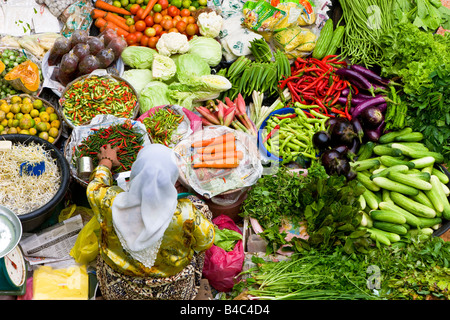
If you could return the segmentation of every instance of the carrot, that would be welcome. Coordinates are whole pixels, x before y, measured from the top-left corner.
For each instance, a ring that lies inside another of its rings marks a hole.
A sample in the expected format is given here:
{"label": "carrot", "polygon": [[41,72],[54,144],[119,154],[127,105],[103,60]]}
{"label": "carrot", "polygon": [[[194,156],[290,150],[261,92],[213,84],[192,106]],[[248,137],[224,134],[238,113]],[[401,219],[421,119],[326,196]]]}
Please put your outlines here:
{"label": "carrot", "polygon": [[106,2],[101,0],[97,0],[95,3],[95,6],[97,9],[101,9],[107,11],[121,14],[126,15],[130,15],[132,14],[128,11],[122,8],[119,8]]}
{"label": "carrot", "polygon": [[99,9],[92,9],[91,13],[91,17],[94,19],[100,18],[104,18],[107,12]]}
{"label": "carrot", "polygon": [[95,21],[95,26],[101,29],[109,28],[115,30],[118,35],[121,36],[125,37],[130,33],[111,22],[104,20],[106,19],[101,18],[97,18]]}
{"label": "carrot", "polygon": [[239,164],[238,162],[234,162],[218,161],[220,162],[214,161],[203,161],[205,162],[201,162],[193,164],[193,167],[196,168],[211,168],[222,169],[235,168],[239,166]]}
{"label": "carrot", "polygon": [[108,12],[104,17],[105,20],[113,23],[117,26],[129,32],[129,26],[122,21],[118,16],[113,14],[113,13]]}
{"label": "carrot", "polygon": [[226,134],[208,139],[193,142],[191,146],[194,148],[203,147],[219,144],[236,139],[233,133],[226,133]]}
{"label": "carrot", "polygon": [[198,148],[197,151],[198,154],[203,154],[222,153],[231,152],[236,150],[236,148],[234,140],[231,141],[233,142],[228,142],[226,143],[209,146],[207,146],[202,148]]}
{"label": "carrot", "polygon": [[211,161],[227,159],[227,160],[232,159],[233,161],[237,161],[242,159],[243,157],[243,152],[241,151],[232,151],[228,152],[220,152],[212,154],[207,154],[207,153],[199,155],[199,160],[204,161]]}
{"label": "carrot", "polygon": [[158,1],[159,0],[150,0],[147,5],[142,14],[139,18],[142,20],[148,15],[153,8],[154,6]]}

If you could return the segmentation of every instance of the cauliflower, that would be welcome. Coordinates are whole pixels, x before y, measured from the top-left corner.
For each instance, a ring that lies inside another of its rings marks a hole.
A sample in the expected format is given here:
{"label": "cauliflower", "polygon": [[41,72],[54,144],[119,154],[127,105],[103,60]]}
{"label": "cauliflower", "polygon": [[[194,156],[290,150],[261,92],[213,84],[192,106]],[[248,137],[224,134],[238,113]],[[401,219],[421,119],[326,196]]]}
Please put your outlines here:
{"label": "cauliflower", "polygon": [[199,15],[197,19],[197,24],[199,28],[199,33],[204,36],[214,38],[218,36],[221,30],[223,22],[223,18],[214,11],[212,11],[208,13],[204,12]]}
{"label": "cauliflower", "polygon": [[189,49],[189,45],[187,36],[183,34],[175,32],[171,32],[162,35],[158,41],[156,45],[156,49],[157,49],[159,53],[165,56],[169,56],[175,54],[181,54],[186,53]]}
{"label": "cauliflower", "polygon": [[175,63],[170,57],[159,54],[155,54],[153,59],[152,66],[152,77],[157,80],[164,81],[170,80],[175,74],[177,69]]}

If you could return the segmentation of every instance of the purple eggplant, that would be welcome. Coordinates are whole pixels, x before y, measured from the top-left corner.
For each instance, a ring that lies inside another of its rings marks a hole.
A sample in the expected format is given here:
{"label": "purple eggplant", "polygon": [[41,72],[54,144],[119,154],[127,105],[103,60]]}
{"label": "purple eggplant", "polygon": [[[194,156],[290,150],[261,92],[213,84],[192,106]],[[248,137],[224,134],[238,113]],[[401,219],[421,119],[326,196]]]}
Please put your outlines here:
{"label": "purple eggplant", "polygon": [[314,134],[312,138],[313,145],[319,150],[321,151],[325,150],[330,146],[331,138],[329,132],[325,131],[319,131],[315,133]]}
{"label": "purple eggplant", "polygon": [[379,126],[384,119],[384,116],[382,111],[376,105],[372,107],[367,108],[361,113],[360,117],[365,126],[369,128],[375,128]]}
{"label": "purple eggplant", "polygon": [[380,95],[370,99],[369,99],[358,105],[354,108],[351,112],[352,117],[357,117],[366,109],[370,107],[376,106],[381,104],[386,103],[387,99],[388,98]]}
{"label": "purple eggplant", "polygon": [[378,83],[382,85],[386,85],[389,84],[390,80],[382,78],[381,76],[371,70],[359,65],[352,65],[351,64],[350,69],[360,74],[370,81],[373,81]]}
{"label": "purple eggplant", "polygon": [[345,175],[349,172],[350,168],[349,161],[345,158],[343,154],[334,149],[328,149],[322,153],[321,158],[321,163],[325,169],[328,175],[336,174],[341,175]]}
{"label": "purple eggplant", "polygon": [[343,119],[337,122],[332,126],[331,131],[329,131],[331,136],[331,145],[334,146],[343,145],[341,144],[349,145],[351,144],[353,140],[357,135],[354,130],[354,128],[352,124],[349,120],[345,118],[340,118]]}
{"label": "purple eggplant", "polygon": [[374,90],[374,87],[372,83],[362,75],[359,73],[353,70],[351,70],[347,68],[341,68],[336,71],[336,75],[342,76],[346,78],[353,84],[359,88],[370,91],[370,90]]}
{"label": "purple eggplant", "polygon": [[360,143],[362,143],[362,139],[364,135],[364,131],[360,119],[356,117],[352,117],[351,122],[353,126],[354,130],[356,133],[358,139]]}
{"label": "purple eggplant", "polygon": [[379,125],[379,126],[374,129],[368,130],[365,131],[365,134],[369,141],[377,142],[383,133],[385,126],[385,121],[383,120]]}

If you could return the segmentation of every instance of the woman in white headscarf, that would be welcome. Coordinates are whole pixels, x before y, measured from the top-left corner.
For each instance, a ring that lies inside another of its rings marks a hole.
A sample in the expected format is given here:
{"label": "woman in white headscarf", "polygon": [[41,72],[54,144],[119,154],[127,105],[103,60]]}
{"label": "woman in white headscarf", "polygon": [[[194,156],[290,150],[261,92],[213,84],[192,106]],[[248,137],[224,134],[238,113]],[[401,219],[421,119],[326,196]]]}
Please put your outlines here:
{"label": "woman in white headscarf", "polygon": [[201,206],[196,198],[179,199],[175,185],[178,178],[178,169],[171,149],[159,144],[153,144],[143,148],[139,153],[131,169],[128,191],[112,184],[111,168],[119,164],[115,150],[108,145],[99,151],[99,164],[91,175],[91,180],[87,188],[87,198],[100,225],[99,248],[100,253],[97,260],[97,276],[102,294],[105,299],[193,299],[197,291],[203,265],[204,251],[211,247],[214,241],[214,227],[211,221],[210,211]]}

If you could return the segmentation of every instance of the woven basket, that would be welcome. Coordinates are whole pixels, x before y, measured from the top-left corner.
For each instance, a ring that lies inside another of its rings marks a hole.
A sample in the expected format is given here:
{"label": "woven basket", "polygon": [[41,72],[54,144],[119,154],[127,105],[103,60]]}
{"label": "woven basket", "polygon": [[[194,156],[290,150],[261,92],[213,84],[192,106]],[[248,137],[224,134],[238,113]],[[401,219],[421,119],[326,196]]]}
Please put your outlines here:
{"label": "woven basket", "polygon": [[60,137],[62,132],[62,117],[58,107],[56,107],[46,100],[38,97],[33,96],[28,94],[23,93],[21,94],[16,94],[8,96],[3,100],[8,101],[6,102],[10,103],[11,98],[15,96],[18,96],[22,98],[29,98],[33,102],[36,100],[40,100],[42,101],[44,106],[47,107],[52,107],[57,115],[61,125],[58,129],[58,133],[57,137],[54,138],[53,144],[56,144]]}
{"label": "woven basket", "polygon": [[[75,82],[81,81],[93,75],[84,75],[75,79],[67,85],[64,91],[62,92],[61,97],[59,100],[59,104],[61,109],[60,112],[64,121],[66,122],[69,127],[73,129],[76,127],[72,122],[72,121],[65,116],[64,111],[64,102],[63,104],[64,97],[66,93],[71,87]],[[139,113],[140,109],[138,97],[138,95],[136,91],[130,83],[126,80],[118,76],[114,75],[110,74],[112,75],[102,76],[98,76],[100,77],[109,78],[113,78],[118,81],[122,81],[124,82],[129,86],[133,93],[136,98],[136,100],[132,116],[131,120],[132,119],[136,119]],[[88,122],[90,121],[83,123],[83,125],[90,123]]]}

